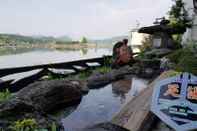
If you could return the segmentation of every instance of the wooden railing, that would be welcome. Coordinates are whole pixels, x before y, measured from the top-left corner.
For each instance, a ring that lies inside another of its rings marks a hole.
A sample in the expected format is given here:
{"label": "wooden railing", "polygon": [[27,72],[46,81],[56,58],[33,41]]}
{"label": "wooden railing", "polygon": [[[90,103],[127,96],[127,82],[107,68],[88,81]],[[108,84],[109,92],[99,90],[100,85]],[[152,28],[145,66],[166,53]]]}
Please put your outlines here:
{"label": "wooden railing", "polygon": [[[23,88],[29,84],[34,82],[38,80],[44,76],[50,73],[54,75],[67,77],[65,76],[77,74],[82,71],[92,69],[96,67],[105,65],[107,60],[111,59],[111,56],[104,56],[104,57],[88,59],[74,61],[68,62],[59,63],[47,64],[31,66],[19,67],[12,68],[8,68],[0,69],[0,91],[7,89],[8,89],[12,92],[15,92]],[[39,72],[30,76],[17,80],[17,81],[14,79],[3,80],[3,78],[8,77],[11,75],[13,75],[19,73],[23,73],[31,71],[33,71],[34,70],[40,70]],[[60,69],[67,70],[72,70],[73,72],[62,74],[61,74],[51,71],[51,69],[56,69],[56,70]],[[89,64],[97,63],[97,65],[96,66],[92,66]],[[79,67],[81,68],[76,68]]]}

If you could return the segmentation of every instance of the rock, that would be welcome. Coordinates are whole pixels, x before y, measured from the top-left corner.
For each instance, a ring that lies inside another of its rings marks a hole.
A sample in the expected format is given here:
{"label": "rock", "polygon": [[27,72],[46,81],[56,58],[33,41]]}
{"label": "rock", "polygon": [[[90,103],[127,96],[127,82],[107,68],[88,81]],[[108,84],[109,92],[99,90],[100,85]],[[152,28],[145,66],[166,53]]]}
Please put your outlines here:
{"label": "rock", "polygon": [[129,74],[135,74],[133,75],[139,74],[139,69],[136,69],[139,67],[135,67],[125,66],[123,67],[122,67],[118,69],[114,69],[110,72],[102,74],[103,73],[94,73],[88,78],[87,83],[87,84],[90,89],[94,88],[98,88],[108,84],[112,82],[113,81],[114,81],[124,78],[124,76],[125,76]]}
{"label": "rock", "polygon": [[144,60],[135,64],[131,67],[129,66],[125,66],[118,69],[112,69],[112,71],[107,73],[102,73],[94,72],[87,80],[87,85],[90,89],[99,88],[104,86],[114,81],[116,81],[124,78],[128,75],[135,75],[139,77],[146,78],[152,78],[156,76],[160,73],[159,66],[160,68],[160,61],[150,60]]}
{"label": "rock", "polygon": [[66,106],[75,104],[80,102],[81,99],[83,94],[83,90],[81,82],[64,80],[53,80],[49,81],[46,81],[36,82],[20,90],[20,91],[13,95],[11,99],[0,104],[0,119],[1,117],[0,125],[6,125],[7,121],[9,121],[8,124],[10,124],[14,121],[19,119],[20,120],[26,118],[35,118],[41,127],[48,127],[54,120],[56,123],[60,123],[54,119],[46,115],[52,111],[56,111],[61,109],[62,106]]}
{"label": "rock", "polygon": [[48,81],[36,82],[26,87],[18,92],[15,96],[16,97],[20,99],[28,101],[32,103],[36,109],[42,110],[45,112],[47,112],[52,111],[57,109],[57,107],[62,105],[69,104],[74,102],[80,101],[80,100],[82,96],[82,91],[80,83],[73,83],[72,81],[62,80],[50,80],[52,81]]}
{"label": "rock", "polygon": [[146,78],[152,78],[156,76],[160,73],[160,60],[158,59],[141,59],[139,62],[134,64],[133,67],[134,67],[140,71],[137,72],[140,72],[136,75],[139,77]]}
{"label": "rock", "polygon": [[0,127],[6,130],[8,129],[8,127],[16,121],[21,120],[28,119],[32,118],[36,120],[36,124],[37,123],[39,128],[46,128],[50,127],[53,122],[57,125],[58,128],[62,128],[62,127],[59,121],[55,119],[50,116],[46,115],[43,111],[36,110],[32,103],[29,103],[24,100],[24,101],[17,98],[14,98],[10,100],[1,104],[0,105],[0,119],[1,117],[0,123]]}
{"label": "rock", "polygon": [[103,123],[92,126],[93,127],[88,127],[82,130],[83,131],[128,131],[128,130],[118,126],[108,122],[107,123]]}
{"label": "rock", "polygon": [[71,80],[71,83],[75,85],[79,85],[78,86],[80,85],[80,89],[83,94],[87,94],[89,91],[89,89],[87,85],[87,82],[78,80]]}
{"label": "rock", "polygon": [[134,67],[139,66],[140,66],[141,71],[142,70],[146,68],[159,69],[160,67],[160,59],[140,59],[142,60],[138,60],[140,61],[132,66],[136,66]]}
{"label": "rock", "polygon": [[160,48],[162,49],[152,49],[152,50],[145,53],[145,56],[149,58],[158,57],[159,58],[164,57],[164,56],[169,54],[172,53],[172,50],[164,48]]}

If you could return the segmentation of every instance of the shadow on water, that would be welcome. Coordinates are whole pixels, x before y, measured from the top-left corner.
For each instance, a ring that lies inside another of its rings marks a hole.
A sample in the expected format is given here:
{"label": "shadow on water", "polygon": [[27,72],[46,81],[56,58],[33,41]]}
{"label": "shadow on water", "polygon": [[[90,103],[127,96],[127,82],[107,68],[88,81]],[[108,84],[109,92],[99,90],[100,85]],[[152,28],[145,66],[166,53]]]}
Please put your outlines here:
{"label": "shadow on water", "polygon": [[81,102],[78,106],[70,115],[66,115],[62,120],[63,126],[64,124],[65,131],[78,131],[86,127],[89,127],[96,124],[108,121],[110,121],[113,115],[120,110],[121,106],[136,95],[143,89],[147,87],[148,80],[145,80],[133,77],[133,78],[118,81],[108,85],[103,88],[102,88],[95,90],[90,90],[90,92],[85,96],[83,98]]}

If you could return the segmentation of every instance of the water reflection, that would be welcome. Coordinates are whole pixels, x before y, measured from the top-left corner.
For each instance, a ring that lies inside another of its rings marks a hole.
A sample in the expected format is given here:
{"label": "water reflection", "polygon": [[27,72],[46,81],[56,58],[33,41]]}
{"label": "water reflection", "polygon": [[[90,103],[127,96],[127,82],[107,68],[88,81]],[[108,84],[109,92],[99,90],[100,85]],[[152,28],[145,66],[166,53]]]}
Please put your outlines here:
{"label": "water reflection", "polygon": [[82,55],[86,55],[88,53],[88,49],[86,48],[84,48],[80,50],[82,54]]}
{"label": "water reflection", "polygon": [[128,93],[130,91],[132,84],[131,82],[133,81],[130,79],[125,79],[123,80],[122,80],[115,82],[112,83],[112,92],[115,96],[116,97],[120,97],[120,101],[122,105],[123,104],[126,98],[126,93]]}
{"label": "water reflection", "polygon": [[32,51],[37,50],[39,49],[31,48],[22,48],[8,47],[0,47],[0,56],[2,56],[14,54],[18,54]]}
{"label": "water reflection", "polygon": [[76,60],[93,58],[97,57],[101,57],[104,55],[111,55],[111,50],[104,48],[100,48],[95,51],[95,49],[89,49],[82,51],[83,53],[79,50],[74,51],[70,50],[65,50],[59,51],[59,50],[41,49],[36,49],[32,51],[20,53],[21,54],[16,54],[0,56],[0,68],[18,67],[35,65],[44,64],[56,63],[63,62],[72,61]]}
{"label": "water reflection", "polygon": [[121,80],[112,84],[110,84],[103,88],[101,88],[97,90],[90,90],[90,92],[85,96],[83,98],[76,110],[67,117],[63,119],[62,120],[64,126],[66,131],[81,131],[79,130],[88,126],[92,126],[92,125],[111,120],[112,116],[117,112],[120,110],[121,106],[129,100],[134,96],[134,92],[136,93],[141,90],[145,88],[147,84],[147,80],[140,79],[136,78],[132,78],[129,80],[130,79],[125,80]]}

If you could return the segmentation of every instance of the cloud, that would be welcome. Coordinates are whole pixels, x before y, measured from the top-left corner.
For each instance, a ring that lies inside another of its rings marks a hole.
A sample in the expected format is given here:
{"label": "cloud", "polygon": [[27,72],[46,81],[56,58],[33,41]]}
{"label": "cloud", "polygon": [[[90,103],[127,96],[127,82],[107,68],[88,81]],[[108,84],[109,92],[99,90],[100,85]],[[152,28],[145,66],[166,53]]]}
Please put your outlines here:
{"label": "cloud", "polygon": [[[83,30],[86,30],[85,34],[92,37],[99,37],[103,38],[103,37],[115,35],[128,34],[131,29],[135,27],[137,23],[136,21],[140,21],[141,25],[142,26],[146,26],[152,24],[156,17],[164,17],[162,16],[166,15],[168,9],[169,9],[170,5],[164,6],[162,7],[157,5],[167,4],[165,3],[157,2],[153,0],[151,1],[156,3],[155,4],[150,6],[145,6],[142,4],[145,0],[138,0],[140,1],[136,4],[137,8],[132,8],[126,4],[124,8],[120,8],[122,7],[116,5],[110,4],[104,1],[98,2],[95,6],[91,6],[92,8],[93,9],[89,8],[95,15],[91,16],[91,19],[85,19],[81,22],[85,25]],[[88,28],[88,27],[92,27],[93,28]],[[131,4],[131,2],[128,3]]]}
{"label": "cloud", "polygon": [[0,30],[1,32],[12,33],[18,33],[30,35],[37,34],[50,35],[54,35],[56,36],[68,34],[76,38],[79,38],[85,35],[86,36],[92,38],[102,38],[125,34],[127,34],[132,28],[136,26],[136,20],[140,21],[142,26],[152,24],[155,18],[164,16],[168,10],[171,4],[171,0],[119,0],[121,1],[113,0],[74,0],[70,1],[64,0],[41,0],[43,1],[37,0],[6,0],[0,0],[0,15],[1,19]]}

